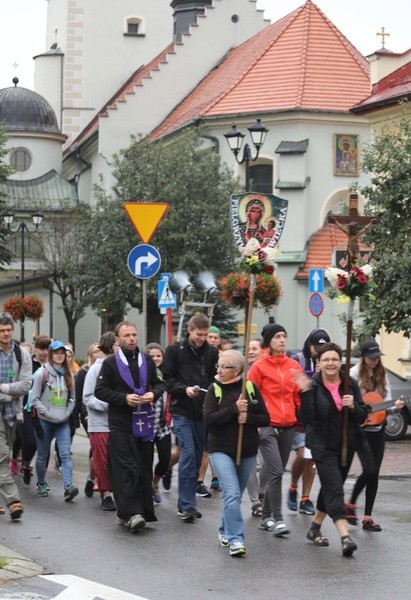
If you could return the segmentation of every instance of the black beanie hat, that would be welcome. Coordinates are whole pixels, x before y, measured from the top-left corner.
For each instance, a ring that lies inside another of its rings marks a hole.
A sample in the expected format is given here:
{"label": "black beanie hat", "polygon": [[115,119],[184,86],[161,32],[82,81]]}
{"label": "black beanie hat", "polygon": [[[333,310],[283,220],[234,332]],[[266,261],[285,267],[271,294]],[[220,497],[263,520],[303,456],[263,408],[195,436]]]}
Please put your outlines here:
{"label": "black beanie hat", "polygon": [[279,332],[283,332],[287,333],[285,329],[282,325],[275,323],[273,324],[268,324],[264,326],[261,332],[261,335],[263,339],[263,347],[268,347],[272,338],[273,337]]}

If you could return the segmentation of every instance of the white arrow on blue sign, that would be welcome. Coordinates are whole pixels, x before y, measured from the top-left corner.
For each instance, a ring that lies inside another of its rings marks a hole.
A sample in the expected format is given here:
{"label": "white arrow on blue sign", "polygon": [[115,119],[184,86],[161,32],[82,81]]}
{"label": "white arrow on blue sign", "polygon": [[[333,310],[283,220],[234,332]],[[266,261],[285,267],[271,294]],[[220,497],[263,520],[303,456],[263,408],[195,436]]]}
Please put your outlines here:
{"label": "white arrow on blue sign", "polygon": [[161,258],[157,249],[151,245],[145,244],[141,244],[134,247],[129,253],[127,261],[127,265],[132,275],[137,278],[142,279],[148,279],[154,276],[160,268],[161,264]]}
{"label": "white arrow on blue sign", "polygon": [[309,292],[323,293],[324,289],[324,269],[309,269],[309,277],[308,281],[309,287]]}

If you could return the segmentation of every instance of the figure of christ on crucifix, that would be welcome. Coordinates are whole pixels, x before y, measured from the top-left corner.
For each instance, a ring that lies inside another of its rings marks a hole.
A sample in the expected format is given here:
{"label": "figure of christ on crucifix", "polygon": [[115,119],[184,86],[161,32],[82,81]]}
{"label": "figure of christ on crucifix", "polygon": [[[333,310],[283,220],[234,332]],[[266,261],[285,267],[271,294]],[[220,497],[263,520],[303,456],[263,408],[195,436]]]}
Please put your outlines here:
{"label": "figure of christ on crucifix", "polygon": [[351,193],[349,199],[349,215],[328,215],[328,222],[336,225],[348,238],[347,252],[348,256],[348,262],[347,269],[350,270],[351,266],[360,258],[359,241],[364,235],[371,225],[377,221],[377,218],[361,216],[358,213],[358,194],[354,193]]}

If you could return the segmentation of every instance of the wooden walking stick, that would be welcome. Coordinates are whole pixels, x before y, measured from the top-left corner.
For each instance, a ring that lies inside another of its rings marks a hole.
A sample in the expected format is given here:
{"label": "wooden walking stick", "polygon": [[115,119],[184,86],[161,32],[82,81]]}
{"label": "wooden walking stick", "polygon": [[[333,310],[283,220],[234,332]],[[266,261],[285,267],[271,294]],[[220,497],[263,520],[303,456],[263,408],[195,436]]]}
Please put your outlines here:
{"label": "wooden walking stick", "polygon": [[[256,281],[256,275],[253,273],[250,274],[250,282],[248,304],[247,308],[246,321],[244,345],[244,371],[242,384],[241,397],[245,399],[246,395],[247,370],[249,351],[249,346],[251,334],[252,315]],[[241,461],[243,434],[244,425],[239,423],[236,458],[236,465],[240,465]]]}
{"label": "wooden walking stick", "polygon": [[[358,212],[358,193],[351,193],[349,199],[349,215],[329,215],[328,221],[336,225],[348,237],[346,270],[350,272],[353,265],[360,258],[359,243],[360,238],[377,218],[360,216]],[[350,368],[354,305],[354,298],[351,298],[348,305],[347,320],[346,351],[346,361],[344,373],[343,390],[344,395],[348,394],[350,378],[349,374]],[[348,442],[348,429],[349,411],[348,407],[343,407],[342,414],[343,419],[342,428],[341,463],[345,467],[347,464]],[[346,227],[342,226],[346,223]]]}

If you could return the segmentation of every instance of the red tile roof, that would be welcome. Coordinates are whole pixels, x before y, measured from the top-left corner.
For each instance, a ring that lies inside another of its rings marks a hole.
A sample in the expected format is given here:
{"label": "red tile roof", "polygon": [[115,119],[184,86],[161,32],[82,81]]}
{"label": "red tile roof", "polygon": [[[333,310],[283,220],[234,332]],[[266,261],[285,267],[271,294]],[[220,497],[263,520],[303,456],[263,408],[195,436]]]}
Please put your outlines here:
{"label": "red tile roof", "polygon": [[346,111],[370,92],[369,63],[327,18],[315,4],[309,0],[304,5],[260,32],[238,47],[230,51],[225,58],[171,113],[153,133],[154,138],[161,137],[196,119],[228,115],[297,110],[332,111]]}
{"label": "red tile roof", "polygon": [[[347,250],[347,237],[336,225],[327,223],[323,227],[316,231],[309,239],[307,256],[303,266],[297,273],[295,279],[302,280],[308,279],[309,273],[309,269],[314,269],[319,268],[324,269],[329,266],[334,266],[333,255],[334,250]],[[365,250],[368,248],[365,245],[360,243],[360,250]]]}
{"label": "red tile roof", "polygon": [[353,107],[352,111],[362,113],[379,106],[383,106],[396,103],[402,99],[411,99],[411,61],[394,71],[382,79],[373,86],[372,94],[362,102]]}
{"label": "red tile roof", "polygon": [[[312,1],[308,0],[304,5],[266,28],[227,54],[222,60],[170,114],[152,133],[153,138],[162,137],[199,118],[204,118],[251,113],[258,114],[289,110],[346,111],[368,95],[370,90],[368,62],[329,20]],[[138,69],[111,99],[105,105],[65,152],[82,143],[98,130],[99,117],[109,117],[109,108],[115,108],[118,102],[127,101],[127,95],[134,93],[135,87],[143,84],[145,78],[167,60],[167,54],[173,51],[172,43],[167,48],[146,65]]]}
{"label": "red tile roof", "polygon": [[174,45],[175,44],[171,43],[147,64],[139,67],[120,88],[98,112],[90,122],[81,132],[68,148],[64,152],[65,155],[70,154],[74,147],[82,144],[94,134],[98,130],[100,117],[105,117],[109,116],[109,109],[115,108],[118,102],[126,102],[128,94],[133,94],[135,86],[142,85],[144,78],[148,77],[153,70],[157,70],[160,64],[166,61],[168,54],[173,51]]}

